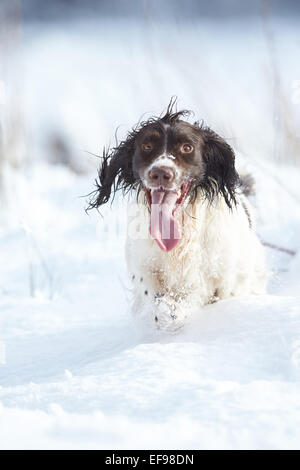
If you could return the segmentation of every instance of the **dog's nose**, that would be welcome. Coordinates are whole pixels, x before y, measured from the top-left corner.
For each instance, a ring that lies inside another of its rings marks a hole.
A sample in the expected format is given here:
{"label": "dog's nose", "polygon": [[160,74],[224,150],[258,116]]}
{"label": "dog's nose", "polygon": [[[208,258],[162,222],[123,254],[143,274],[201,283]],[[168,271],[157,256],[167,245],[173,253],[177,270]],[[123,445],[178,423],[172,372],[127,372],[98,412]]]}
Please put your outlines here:
{"label": "dog's nose", "polygon": [[172,183],[175,178],[175,172],[172,168],[168,167],[160,166],[156,166],[158,167],[153,167],[150,171],[148,175],[151,183],[158,186],[162,185],[163,186]]}

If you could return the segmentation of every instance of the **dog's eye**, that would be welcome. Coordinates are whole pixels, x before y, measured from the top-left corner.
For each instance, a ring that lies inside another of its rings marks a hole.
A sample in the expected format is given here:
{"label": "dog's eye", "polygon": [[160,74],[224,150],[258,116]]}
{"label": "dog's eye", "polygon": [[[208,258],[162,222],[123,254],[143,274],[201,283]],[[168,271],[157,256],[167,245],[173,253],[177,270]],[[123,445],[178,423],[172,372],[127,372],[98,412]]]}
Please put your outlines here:
{"label": "dog's eye", "polygon": [[152,144],[148,143],[144,144],[142,144],[142,150],[146,152],[150,152],[151,151],[153,147]]}
{"label": "dog's eye", "polygon": [[192,152],[194,148],[193,147],[191,144],[183,144],[181,147],[181,152],[187,154]]}

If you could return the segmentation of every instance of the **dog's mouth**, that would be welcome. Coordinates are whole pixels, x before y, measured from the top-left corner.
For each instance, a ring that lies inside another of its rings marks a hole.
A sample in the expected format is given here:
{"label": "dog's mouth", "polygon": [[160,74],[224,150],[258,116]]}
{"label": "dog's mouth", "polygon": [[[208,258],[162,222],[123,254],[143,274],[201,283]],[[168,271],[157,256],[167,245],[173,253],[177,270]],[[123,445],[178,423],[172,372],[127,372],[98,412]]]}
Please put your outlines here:
{"label": "dog's mouth", "polygon": [[191,181],[185,181],[178,191],[166,189],[162,187],[153,189],[145,188],[147,202],[150,212],[150,234],[156,241],[158,245],[163,251],[168,252],[175,248],[182,236],[180,223],[178,219],[180,212],[180,210],[185,200],[191,185]]}

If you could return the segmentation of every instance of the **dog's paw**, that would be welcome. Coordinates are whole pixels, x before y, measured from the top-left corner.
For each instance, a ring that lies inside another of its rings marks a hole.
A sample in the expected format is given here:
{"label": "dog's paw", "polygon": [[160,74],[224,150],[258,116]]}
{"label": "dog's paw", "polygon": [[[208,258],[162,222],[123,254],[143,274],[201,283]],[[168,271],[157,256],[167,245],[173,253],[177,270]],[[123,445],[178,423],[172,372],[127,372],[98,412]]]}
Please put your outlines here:
{"label": "dog's paw", "polygon": [[159,329],[169,331],[176,331],[184,326],[188,318],[188,311],[183,305],[179,304],[164,296],[160,296],[162,297],[156,298],[154,311],[152,313],[156,327]]}

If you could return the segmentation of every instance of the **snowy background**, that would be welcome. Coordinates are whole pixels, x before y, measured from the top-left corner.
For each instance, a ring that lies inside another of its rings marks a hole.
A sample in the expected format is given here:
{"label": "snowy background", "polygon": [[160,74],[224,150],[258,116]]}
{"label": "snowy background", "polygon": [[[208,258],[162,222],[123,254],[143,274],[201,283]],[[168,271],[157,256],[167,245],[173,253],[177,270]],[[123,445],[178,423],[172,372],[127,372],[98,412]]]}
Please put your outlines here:
{"label": "snowy background", "polygon": [[[253,11],[237,11],[239,2],[213,1],[210,6],[189,0],[183,13],[176,2],[164,1],[161,9],[156,1],[140,2],[137,11],[125,1],[102,2],[90,1],[84,12],[74,0],[70,12],[66,2],[51,1],[52,7],[44,11],[34,0],[27,2],[2,2],[0,9],[0,438],[0,448],[89,448],[224,449],[300,448],[300,108],[300,16],[294,1],[286,2],[283,12],[276,2],[253,2]],[[178,96],[178,108],[188,108],[229,141],[237,152],[237,166],[251,171],[256,179],[257,230],[263,240],[296,251],[295,257],[267,248],[268,264],[273,273],[267,295],[222,301],[195,313],[189,324],[175,335],[138,328],[129,314],[130,285],[126,273],[123,250],[126,231],[126,201],[120,198],[102,211],[103,219],[96,212],[85,215],[86,195],[91,191],[99,160],[88,152],[100,154],[103,145],[113,144],[117,126],[119,139],[142,117],[160,114],[173,94]]]}

